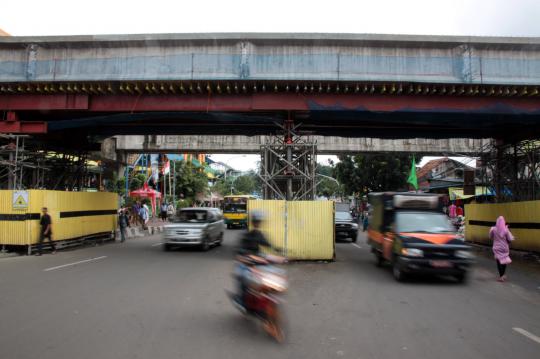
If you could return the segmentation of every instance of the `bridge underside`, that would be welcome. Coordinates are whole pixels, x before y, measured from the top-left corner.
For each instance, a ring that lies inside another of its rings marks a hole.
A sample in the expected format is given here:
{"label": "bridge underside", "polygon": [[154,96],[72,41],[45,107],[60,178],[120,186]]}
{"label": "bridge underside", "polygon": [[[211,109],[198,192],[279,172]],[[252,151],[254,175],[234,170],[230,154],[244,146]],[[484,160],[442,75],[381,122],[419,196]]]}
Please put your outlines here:
{"label": "bridge underside", "polygon": [[25,132],[42,133],[42,137],[53,140],[63,139],[79,145],[90,136],[107,137],[117,135],[236,135],[251,136],[275,134],[286,119],[292,119],[296,125],[301,124],[298,132],[303,135],[393,139],[422,138],[438,139],[445,138],[496,138],[511,141],[538,137],[540,133],[540,100],[534,96],[511,97],[424,95],[358,94],[332,93],[314,94],[308,93],[258,93],[236,94],[188,94],[184,95],[160,94],[122,95],[118,94],[100,95],[78,94],[16,94],[0,96],[0,109],[14,114],[10,121],[0,121],[0,132]]}
{"label": "bridge underside", "polygon": [[[271,136],[235,136],[215,135],[208,136],[198,135],[121,135],[106,139],[102,146],[102,152],[106,158],[114,159],[116,153],[210,153],[214,154],[223,153],[261,154],[261,146],[274,142]],[[476,156],[490,146],[492,140],[486,139],[463,139],[459,138],[445,139],[425,139],[421,138],[409,139],[398,139],[394,140],[370,138],[351,138],[327,136],[305,136],[304,140],[317,144],[317,154],[330,155],[368,153],[386,153],[390,152],[411,153],[426,155],[467,155]]]}

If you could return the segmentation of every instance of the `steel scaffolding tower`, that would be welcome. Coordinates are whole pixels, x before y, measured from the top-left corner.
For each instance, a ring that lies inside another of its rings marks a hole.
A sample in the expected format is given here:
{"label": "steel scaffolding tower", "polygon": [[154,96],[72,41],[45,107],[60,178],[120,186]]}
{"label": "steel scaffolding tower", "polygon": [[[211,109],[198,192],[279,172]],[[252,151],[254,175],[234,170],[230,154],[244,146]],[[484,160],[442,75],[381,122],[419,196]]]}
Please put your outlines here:
{"label": "steel scaffolding tower", "polygon": [[317,180],[316,177],[316,168],[317,144],[308,137],[303,137],[297,134],[297,130],[300,125],[294,125],[290,117],[283,125],[277,124],[283,131],[283,135],[271,137],[268,143],[261,146],[261,169],[259,175],[263,183],[263,199],[296,200],[313,200],[316,195]]}
{"label": "steel scaffolding tower", "polygon": [[540,140],[526,140],[513,143],[508,143],[498,140],[494,140],[489,148],[480,154],[481,162],[477,167],[480,172],[480,176],[484,183],[490,183],[496,194],[498,202],[536,200],[540,199]]}
{"label": "steel scaffolding tower", "polygon": [[84,151],[60,152],[46,150],[42,143],[28,136],[0,134],[0,189],[39,189],[68,190],[72,191],[90,187],[98,187],[99,183],[96,174],[90,172],[88,168],[88,153]]}

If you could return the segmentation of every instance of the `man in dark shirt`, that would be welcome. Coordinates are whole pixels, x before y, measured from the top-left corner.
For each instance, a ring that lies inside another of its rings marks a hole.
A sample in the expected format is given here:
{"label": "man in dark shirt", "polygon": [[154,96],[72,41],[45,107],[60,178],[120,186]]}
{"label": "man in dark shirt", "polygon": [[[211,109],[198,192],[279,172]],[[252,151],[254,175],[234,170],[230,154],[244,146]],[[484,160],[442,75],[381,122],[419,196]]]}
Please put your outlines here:
{"label": "man in dark shirt", "polygon": [[128,210],[123,207],[120,209],[118,223],[120,229],[121,239],[122,244],[125,240],[126,236],[125,232],[126,228],[130,226],[128,214],[127,216],[127,211]]}
{"label": "man in dark shirt", "polygon": [[260,229],[263,218],[262,214],[258,212],[254,212],[250,214],[253,229],[247,233],[241,238],[240,245],[237,252],[238,254],[238,264],[236,270],[238,277],[239,291],[234,300],[242,307],[244,307],[244,297],[247,290],[247,285],[245,282],[245,277],[249,269],[249,267],[255,264],[262,264],[266,261],[262,258],[258,259],[250,256],[258,256],[261,252],[261,247],[271,248],[279,252],[280,249],[271,245],[263,233]]}
{"label": "man in dark shirt", "polygon": [[252,220],[253,229],[247,233],[241,238],[240,247],[237,254],[244,255],[249,255],[251,254],[256,255],[260,253],[262,247],[272,248],[271,244],[268,241],[264,235],[259,228],[261,222],[258,220]]}
{"label": "man in dark shirt", "polygon": [[40,236],[38,244],[38,253],[36,253],[37,257],[42,255],[42,249],[45,238],[48,238],[52,248],[52,254],[56,254],[56,247],[52,239],[52,223],[51,218],[46,207],[42,207],[42,215],[40,219]]}

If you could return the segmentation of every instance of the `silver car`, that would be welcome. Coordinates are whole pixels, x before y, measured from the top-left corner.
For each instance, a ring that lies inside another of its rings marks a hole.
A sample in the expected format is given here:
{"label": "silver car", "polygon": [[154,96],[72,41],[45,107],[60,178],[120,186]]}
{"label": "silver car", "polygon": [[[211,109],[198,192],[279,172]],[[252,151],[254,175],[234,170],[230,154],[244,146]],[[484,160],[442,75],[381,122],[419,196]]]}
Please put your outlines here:
{"label": "silver car", "polygon": [[216,208],[185,208],[178,211],[171,224],[165,225],[164,230],[164,239],[163,248],[166,252],[174,247],[198,247],[205,251],[214,245],[220,245],[223,240],[225,227],[222,214],[220,210]]}

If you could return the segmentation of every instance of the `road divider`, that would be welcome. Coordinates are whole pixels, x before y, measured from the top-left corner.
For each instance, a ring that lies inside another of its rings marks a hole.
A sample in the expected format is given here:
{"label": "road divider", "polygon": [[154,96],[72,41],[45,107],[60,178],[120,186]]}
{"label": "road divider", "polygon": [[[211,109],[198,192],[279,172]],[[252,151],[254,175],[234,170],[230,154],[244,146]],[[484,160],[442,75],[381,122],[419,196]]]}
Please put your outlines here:
{"label": "road divider", "polygon": [[107,256],[99,256],[101,257],[97,257],[79,261],[58,266],[48,268],[43,270],[44,272],[52,271],[68,267],[73,266],[80,264],[96,261],[107,258]]}

